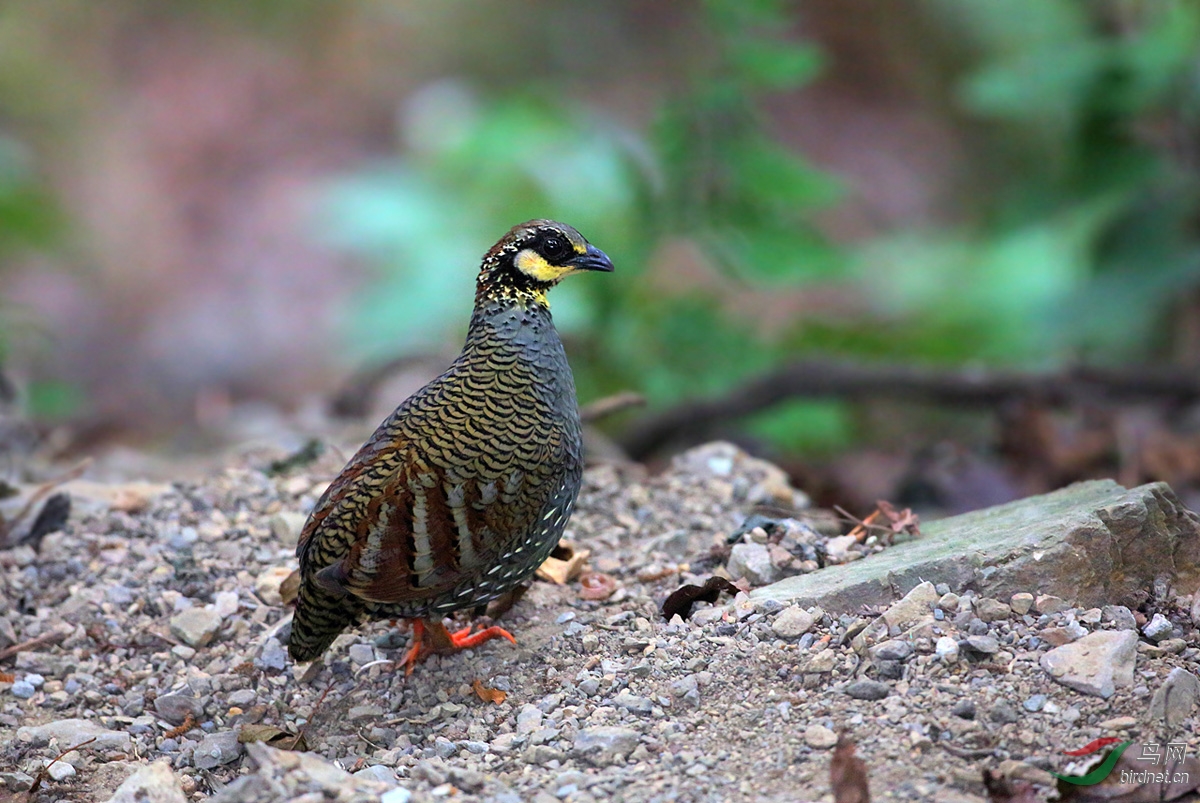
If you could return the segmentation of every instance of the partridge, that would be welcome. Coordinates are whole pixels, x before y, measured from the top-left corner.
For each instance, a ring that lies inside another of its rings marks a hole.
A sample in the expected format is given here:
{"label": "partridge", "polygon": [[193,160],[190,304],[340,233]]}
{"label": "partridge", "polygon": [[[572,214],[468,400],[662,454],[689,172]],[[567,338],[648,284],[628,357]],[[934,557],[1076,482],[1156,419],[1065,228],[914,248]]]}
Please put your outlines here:
{"label": "partridge", "polygon": [[293,660],[304,662],[318,658],[343,630],[367,619],[412,619],[414,640],[405,660],[407,672],[429,652],[449,653],[499,637],[516,642],[507,631],[494,626],[472,633],[470,626],[451,634],[441,620],[453,612],[477,608],[506,594],[530,577],[556,546],[575,505],[581,481],[581,429],[573,377],[550,313],[546,293],[564,277],[579,271],[612,271],[612,261],[571,227],[551,220],[533,220],[514,227],[485,254],[478,277],[474,308],[463,351],[444,373],[403,402],[375,431],[323,493],[302,530],[297,549],[300,583],[288,647]]}

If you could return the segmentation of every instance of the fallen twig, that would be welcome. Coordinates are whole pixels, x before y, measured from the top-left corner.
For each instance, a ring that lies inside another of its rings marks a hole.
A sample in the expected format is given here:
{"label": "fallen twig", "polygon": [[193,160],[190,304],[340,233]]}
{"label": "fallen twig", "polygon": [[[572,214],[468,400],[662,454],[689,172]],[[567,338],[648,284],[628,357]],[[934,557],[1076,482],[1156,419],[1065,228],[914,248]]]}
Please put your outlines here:
{"label": "fallen twig", "polygon": [[67,629],[60,629],[8,647],[0,650],[0,662],[21,653],[39,647],[59,643],[74,631]]}
{"label": "fallen twig", "polygon": [[44,767],[38,772],[29,790],[27,790],[28,800],[32,801],[44,780],[49,776],[49,768],[70,753],[88,745],[96,741],[98,737],[93,737],[86,741],[69,748],[61,752]]}

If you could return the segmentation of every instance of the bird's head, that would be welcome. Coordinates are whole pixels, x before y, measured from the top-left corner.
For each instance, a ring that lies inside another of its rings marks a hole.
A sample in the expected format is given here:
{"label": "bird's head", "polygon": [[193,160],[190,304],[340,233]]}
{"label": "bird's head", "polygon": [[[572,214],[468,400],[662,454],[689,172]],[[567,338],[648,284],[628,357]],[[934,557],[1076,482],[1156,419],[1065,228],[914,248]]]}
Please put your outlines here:
{"label": "bird's head", "polygon": [[612,271],[614,266],[606,254],[592,245],[574,228],[562,223],[541,219],[516,225],[488,251],[483,260],[477,284],[477,299],[508,296],[545,305],[547,291],[566,276],[579,271]]}

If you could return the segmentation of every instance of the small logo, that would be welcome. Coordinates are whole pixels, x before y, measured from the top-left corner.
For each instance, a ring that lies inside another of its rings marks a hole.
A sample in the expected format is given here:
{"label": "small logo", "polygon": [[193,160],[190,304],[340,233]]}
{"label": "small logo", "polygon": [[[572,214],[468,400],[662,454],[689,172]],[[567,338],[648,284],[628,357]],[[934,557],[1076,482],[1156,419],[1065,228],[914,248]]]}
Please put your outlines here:
{"label": "small logo", "polygon": [[1128,747],[1132,745],[1133,741],[1124,741],[1115,737],[1107,737],[1097,739],[1076,750],[1063,751],[1066,756],[1079,757],[1093,754],[1107,746],[1114,744],[1118,745],[1109,754],[1104,761],[1083,776],[1070,776],[1057,773],[1052,773],[1057,778],[1068,783],[1084,786],[1098,784],[1110,775],[1117,762]]}
{"label": "small logo", "polygon": [[[1120,784],[1167,783],[1188,783],[1188,773],[1173,771],[1186,759],[1187,743],[1180,742],[1161,745],[1157,743],[1141,743],[1138,755],[1134,756],[1134,761],[1146,762],[1155,767],[1162,763],[1162,771],[1139,770],[1126,768],[1121,770]],[[1098,738],[1079,749],[1063,751],[1064,755],[1075,757],[1091,755],[1111,745],[1115,745],[1102,762],[1083,776],[1070,776],[1057,773],[1051,773],[1060,780],[1074,785],[1085,786],[1098,784],[1110,776],[1122,756],[1135,742],[1122,740],[1115,737]]]}

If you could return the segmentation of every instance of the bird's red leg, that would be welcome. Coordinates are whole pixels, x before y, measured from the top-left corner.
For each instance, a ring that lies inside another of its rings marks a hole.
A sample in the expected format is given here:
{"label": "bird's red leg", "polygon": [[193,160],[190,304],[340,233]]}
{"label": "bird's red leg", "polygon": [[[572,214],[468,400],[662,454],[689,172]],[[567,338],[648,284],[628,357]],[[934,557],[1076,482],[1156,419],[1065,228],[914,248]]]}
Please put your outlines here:
{"label": "bird's red leg", "polygon": [[406,676],[412,673],[416,664],[428,654],[424,637],[424,619],[412,619],[411,624],[412,633],[411,638],[411,644],[403,660]]}
{"label": "bird's red leg", "polygon": [[413,629],[413,642],[403,661],[406,674],[411,674],[416,663],[432,653],[449,654],[465,649],[473,648],[491,639],[504,638],[515,644],[516,640],[509,632],[497,626],[491,626],[473,634],[471,624],[451,634],[440,620],[414,619],[412,623]]}

